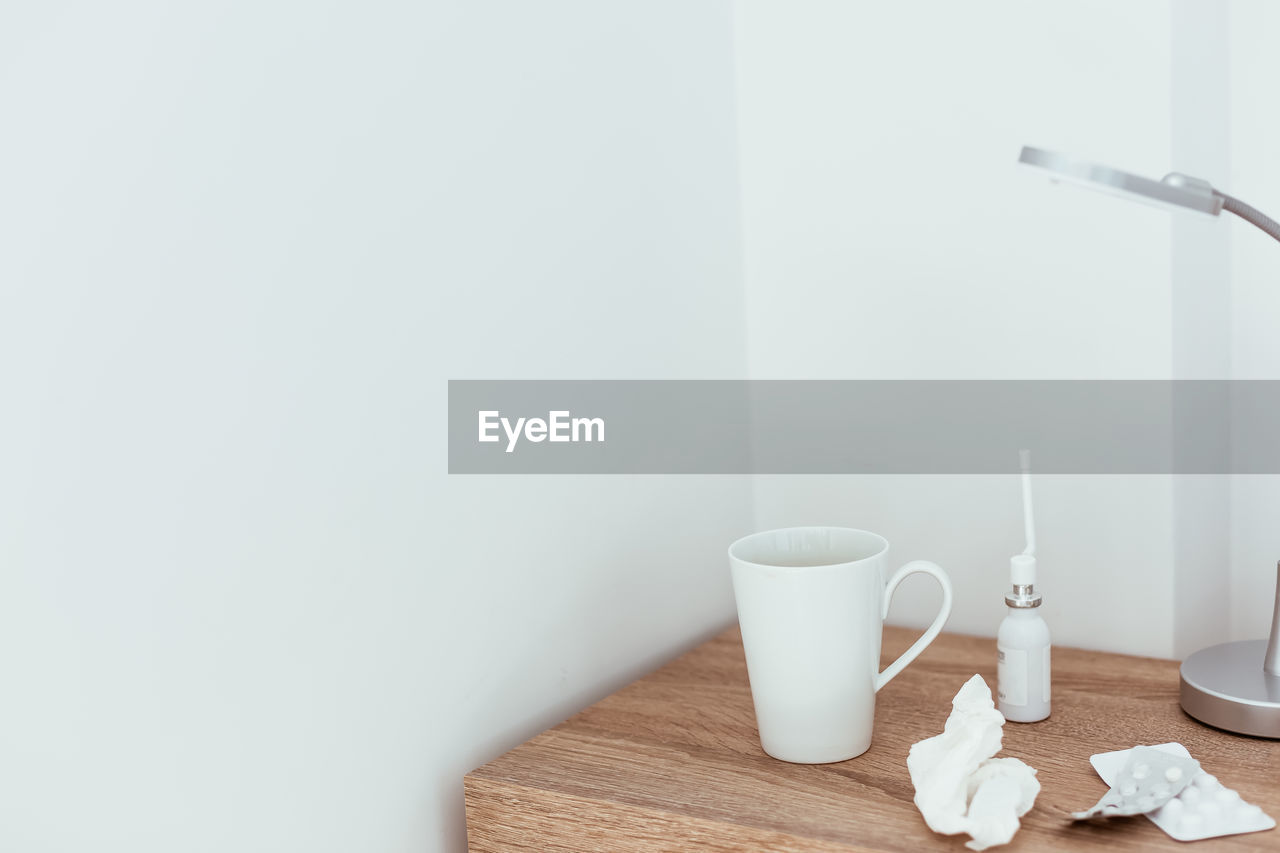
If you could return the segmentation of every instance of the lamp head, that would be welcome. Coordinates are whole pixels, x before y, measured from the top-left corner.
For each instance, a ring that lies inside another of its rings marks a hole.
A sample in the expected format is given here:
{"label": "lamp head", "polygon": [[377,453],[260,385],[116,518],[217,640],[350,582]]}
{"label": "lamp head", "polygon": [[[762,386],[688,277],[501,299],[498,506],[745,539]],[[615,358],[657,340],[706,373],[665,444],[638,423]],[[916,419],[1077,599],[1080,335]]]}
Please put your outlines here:
{"label": "lamp head", "polygon": [[1223,208],[1223,197],[1205,181],[1176,173],[1172,173],[1157,181],[1064,155],[1024,145],[1018,162],[1048,171],[1052,180],[1063,180],[1096,190],[1169,209],[1190,210],[1217,216]]}

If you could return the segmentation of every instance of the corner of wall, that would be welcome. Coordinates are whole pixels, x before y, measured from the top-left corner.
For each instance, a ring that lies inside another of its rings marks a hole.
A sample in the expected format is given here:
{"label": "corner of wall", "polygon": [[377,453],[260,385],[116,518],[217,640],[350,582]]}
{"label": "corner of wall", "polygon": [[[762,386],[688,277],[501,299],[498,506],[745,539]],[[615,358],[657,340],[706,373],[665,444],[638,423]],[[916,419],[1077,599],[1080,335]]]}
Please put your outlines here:
{"label": "corner of wall", "polygon": [[[1175,0],[1171,1],[1170,141],[1171,170],[1193,175],[1225,187],[1230,169],[1230,94],[1228,4]],[[1202,475],[1174,474],[1172,495],[1174,527],[1174,652],[1179,658],[1201,647],[1226,640],[1229,632],[1230,586],[1231,486],[1226,473],[1207,473]],[[1174,380],[1231,379],[1231,345],[1230,230],[1224,222],[1191,214],[1173,214],[1171,226],[1171,375]],[[1175,446],[1175,472],[1191,459],[1229,460],[1230,401],[1221,407],[1221,446]],[[1190,412],[1179,412],[1175,386],[1174,421]]]}

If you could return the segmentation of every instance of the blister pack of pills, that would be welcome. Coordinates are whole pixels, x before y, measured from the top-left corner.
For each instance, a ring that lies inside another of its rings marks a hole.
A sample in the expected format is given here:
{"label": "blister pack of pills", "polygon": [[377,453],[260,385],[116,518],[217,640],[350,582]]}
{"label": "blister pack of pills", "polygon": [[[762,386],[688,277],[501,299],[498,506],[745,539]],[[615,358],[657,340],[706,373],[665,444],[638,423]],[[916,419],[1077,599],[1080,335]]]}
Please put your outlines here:
{"label": "blister pack of pills", "polygon": [[1145,746],[1140,746],[1129,750],[1126,762],[1114,778],[1105,780],[1112,787],[1091,809],[1072,813],[1072,818],[1077,820],[1146,814],[1162,807],[1185,789],[1200,770],[1199,763],[1189,756],[1182,756]]}
{"label": "blister pack of pills", "polygon": [[[1255,832],[1274,828],[1277,823],[1258,806],[1244,801],[1237,791],[1226,788],[1213,775],[1199,768],[1177,793],[1152,810],[1145,812],[1146,817],[1177,841],[1192,841],[1234,834]],[[1134,754],[1141,750],[1140,756],[1150,759],[1152,752],[1159,752],[1174,758],[1194,762],[1189,753],[1180,743],[1167,743],[1152,747],[1141,747],[1094,755],[1089,759],[1101,778],[1115,790],[1118,782],[1124,786],[1125,771],[1134,765]]]}

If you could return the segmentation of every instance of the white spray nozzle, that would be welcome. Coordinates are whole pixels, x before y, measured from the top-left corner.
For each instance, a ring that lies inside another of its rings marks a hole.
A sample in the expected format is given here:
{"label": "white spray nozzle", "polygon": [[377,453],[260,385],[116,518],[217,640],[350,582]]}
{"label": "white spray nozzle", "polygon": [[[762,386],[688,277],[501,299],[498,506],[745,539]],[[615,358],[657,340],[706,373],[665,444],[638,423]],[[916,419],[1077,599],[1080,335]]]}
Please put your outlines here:
{"label": "white spray nozzle", "polygon": [[1030,555],[1022,554],[1011,557],[1011,583],[1016,586],[1032,585],[1036,583],[1036,558]]}

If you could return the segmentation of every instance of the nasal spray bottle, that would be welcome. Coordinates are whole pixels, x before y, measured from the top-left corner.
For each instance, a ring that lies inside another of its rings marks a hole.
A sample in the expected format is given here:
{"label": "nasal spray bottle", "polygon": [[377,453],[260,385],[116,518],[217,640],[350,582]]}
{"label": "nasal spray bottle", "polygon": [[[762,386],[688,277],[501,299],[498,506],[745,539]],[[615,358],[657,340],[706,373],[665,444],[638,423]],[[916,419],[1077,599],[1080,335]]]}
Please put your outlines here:
{"label": "nasal spray bottle", "polygon": [[1033,722],[1045,719],[1050,715],[1051,701],[1050,657],[1051,651],[1049,630],[1041,614],[1042,595],[1036,591],[1036,544],[1031,486],[1029,450],[1020,451],[1026,548],[1022,553],[1011,558],[1012,591],[1005,596],[1008,613],[1000,625],[997,636],[999,709],[1008,721]]}

